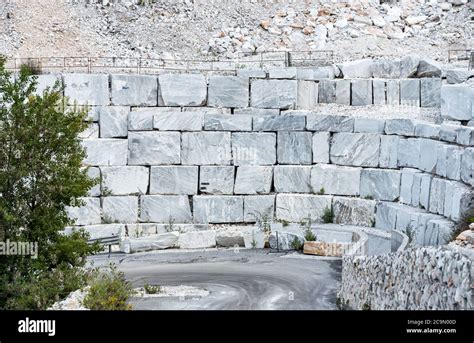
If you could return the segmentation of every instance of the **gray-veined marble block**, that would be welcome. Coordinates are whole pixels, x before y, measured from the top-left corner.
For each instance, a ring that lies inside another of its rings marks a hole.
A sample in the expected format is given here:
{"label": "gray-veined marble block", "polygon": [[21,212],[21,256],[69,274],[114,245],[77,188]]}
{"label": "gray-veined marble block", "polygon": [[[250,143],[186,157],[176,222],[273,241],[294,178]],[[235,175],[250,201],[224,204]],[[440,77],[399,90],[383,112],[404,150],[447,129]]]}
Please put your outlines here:
{"label": "gray-veined marble block", "polygon": [[311,166],[285,166],[279,165],[274,167],[274,182],[275,192],[280,193],[311,193]]}
{"label": "gray-veined marble block", "polygon": [[232,157],[231,152],[231,132],[184,132],[182,135],[182,150],[181,154],[182,158],[182,164],[189,165],[230,165]]}
{"label": "gray-veined marble block", "polygon": [[158,102],[158,82],[156,76],[142,75],[111,75],[111,88],[112,104],[122,106],[157,106]]}
{"label": "gray-veined marble block", "polygon": [[272,165],[276,163],[276,133],[232,133],[232,153],[234,165]]}
{"label": "gray-veined marble block", "polygon": [[179,164],[181,161],[180,151],[181,145],[180,132],[129,132],[129,152],[128,165],[156,165]]}
{"label": "gray-veined marble block", "polygon": [[212,76],[209,78],[208,99],[208,105],[212,107],[227,107],[231,108],[236,107],[248,107],[249,103],[249,79],[236,76]]}
{"label": "gray-veined marble block", "polygon": [[156,166],[151,168],[150,175],[150,189],[149,194],[163,194],[188,195],[197,194],[198,184],[198,166]]}
{"label": "gray-veined marble block", "polygon": [[279,164],[312,164],[312,132],[301,132],[281,131],[278,132],[277,147],[277,159]]}

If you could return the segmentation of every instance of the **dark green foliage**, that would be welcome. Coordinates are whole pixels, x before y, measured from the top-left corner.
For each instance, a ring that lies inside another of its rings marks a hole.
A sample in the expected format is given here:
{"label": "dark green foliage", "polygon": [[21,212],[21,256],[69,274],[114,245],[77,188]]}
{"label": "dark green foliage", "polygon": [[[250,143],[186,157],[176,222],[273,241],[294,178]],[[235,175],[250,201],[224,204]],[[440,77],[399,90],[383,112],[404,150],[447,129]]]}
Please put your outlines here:
{"label": "dark green foliage", "polygon": [[106,272],[97,270],[94,271],[90,282],[90,288],[84,300],[83,305],[87,308],[93,310],[132,310],[131,306],[127,301],[134,293],[131,285],[129,282],[125,281],[123,272],[120,272],[115,265],[110,265],[110,269]]}
{"label": "dark green foliage", "polygon": [[303,250],[303,248],[304,244],[297,238],[294,238],[292,242],[290,243],[290,247],[294,250],[299,251]]}
{"label": "dark green foliage", "polygon": [[324,210],[323,214],[321,218],[322,219],[324,223],[333,223],[334,217],[334,215],[331,207],[326,207]]}
{"label": "dark green foliage", "polygon": [[151,285],[147,283],[147,284],[143,285],[145,286],[143,287],[147,295],[148,294],[156,294],[161,292],[161,288],[158,284],[158,286]]}
{"label": "dark green foliage", "polygon": [[78,269],[84,265],[86,256],[97,251],[97,246],[86,245],[87,236],[83,231],[67,237],[63,233],[64,228],[73,224],[66,214],[66,207],[80,205],[79,198],[87,195],[87,191],[97,182],[89,178],[86,169],[81,169],[83,159],[85,154],[77,135],[88,127],[85,121],[86,113],[66,109],[62,86],[58,83],[38,96],[35,92],[37,81],[30,68],[24,67],[19,74],[14,77],[4,69],[4,59],[0,60],[0,241],[38,242],[38,259],[33,259],[29,256],[0,256],[0,308],[44,308],[84,283],[84,277]]}

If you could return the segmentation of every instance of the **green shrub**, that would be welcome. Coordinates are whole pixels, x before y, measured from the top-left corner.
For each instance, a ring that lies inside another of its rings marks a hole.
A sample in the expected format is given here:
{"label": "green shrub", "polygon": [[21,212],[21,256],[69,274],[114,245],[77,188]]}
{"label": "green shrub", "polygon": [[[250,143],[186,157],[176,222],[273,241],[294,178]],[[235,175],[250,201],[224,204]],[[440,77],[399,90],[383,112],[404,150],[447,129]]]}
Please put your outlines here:
{"label": "green shrub", "polygon": [[332,207],[325,207],[323,214],[321,218],[322,219],[324,223],[333,223],[334,217],[333,210],[332,212]]}
{"label": "green shrub", "polygon": [[131,284],[125,280],[123,272],[120,272],[115,265],[110,265],[109,270],[104,272],[97,270],[93,273],[92,277],[89,283],[90,288],[84,300],[83,305],[87,308],[93,310],[131,310],[132,308],[130,304],[128,304],[128,300],[134,293]]}
{"label": "green shrub", "polygon": [[161,292],[161,287],[159,286],[154,286],[147,283],[147,284],[143,285],[145,286],[143,287],[147,295],[148,294],[156,294]]}
{"label": "green shrub", "polygon": [[294,238],[292,242],[290,243],[290,247],[294,250],[299,251],[303,250],[304,245],[298,238]]}
{"label": "green shrub", "polygon": [[310,230],[306,230],[308,231],[305,231],[305,233],[304,237],[306,241],[316,241],[317,239],[316,235]]}
{"label": "green shrub", "polygon": [[38,244],[38,255],[36,260],[28,256],[0,255],[0,309],[43,309],[84,283],[85,272],[82,268],[85,263],[85,257],[97,251],[97,246],[87,246],[87,234],[79,233],[69,236],[63,234],[64,228],[75,224],[67,216],[66,207],[82,205],[80,198],[87,196],[88,190],[96,184],[97,180],[90,179],[82,165],[85,154],[78,135],[87,128],[86,111],[68,110],[62,94],[64,89],[59,82],[39,95],[36,94],[37,77],[33,75],[35,71],[25,65],[15,77],[4,69],[5,60],[0,57],[0,92],[2,98],[0,108],[0,239],[15,242],[33,242]]}
{"label": "green shrub", "polygon": [[306,241],[316,241],[316,237],[314,233],[312,232],[312,228],[311,228],[313,220],[310,214],[308,214],[308,217],[304,219],[300,222],[300,225],[303,226],[304,230],[304,237]]}

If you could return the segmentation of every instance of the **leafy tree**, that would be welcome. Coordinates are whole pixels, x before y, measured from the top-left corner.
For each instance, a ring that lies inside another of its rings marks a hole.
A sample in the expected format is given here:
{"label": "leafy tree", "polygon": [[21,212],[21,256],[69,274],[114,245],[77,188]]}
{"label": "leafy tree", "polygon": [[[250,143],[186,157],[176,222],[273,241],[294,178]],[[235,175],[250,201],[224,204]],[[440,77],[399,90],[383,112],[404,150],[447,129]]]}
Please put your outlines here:
{"label": "leafy tree", "polygon": [[0,241],[38,242],[38,259],[33,259],[29,256],[0,256],[0,308],[45,308],[55,301],[65,296],[71,291],[83,286],[85,275],[81,268],[85,263],[85,257],[98,250],[97,246],[88,246],[85,231],[79,231],[72,235],[64,235],[64,228],[73,224],[66,214],[66,207],[81,205],[80,197],[86,196],[88,191],[97,182],[87,176],[87,170],[81,167],[85,154],[77,135],[86,129],[86,112],[67,108],[63,93],[63,86],[58,82],[40,94],[36,93],[37,79],[30,67],[24,66],[16,76],[5,70],[5,60],[1,57],[0,62]]}

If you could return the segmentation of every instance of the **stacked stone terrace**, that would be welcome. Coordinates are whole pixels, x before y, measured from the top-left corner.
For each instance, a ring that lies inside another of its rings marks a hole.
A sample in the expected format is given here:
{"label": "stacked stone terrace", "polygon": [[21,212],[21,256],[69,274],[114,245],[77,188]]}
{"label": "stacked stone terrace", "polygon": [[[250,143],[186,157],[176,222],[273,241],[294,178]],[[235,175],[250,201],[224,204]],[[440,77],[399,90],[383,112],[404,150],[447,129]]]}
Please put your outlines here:
{"label": "stacked stone terrace", "polygon": [[400,103],[405,99],[423,106],[439,106],[441,79],[379,80],[368,79],[342,80],[310,80],[297,78],[292,70],[275,70],[265,79],[261,71],[249,71],[246,76],[212,76],[208,78],[198,74],[174,74],[154,76],[69,74],[40,76],[40,90],[60,76],[66,87],[65,92],[71,104],[90,105],[89,118],[92,124],[82,138],[88,155],[85,161],[91,176],[100,178],[101,183],[90,191],[83,207],[68,209],[78,226],[83,226],[94,236],[138,230],[153,233],[164,232],[167,225],[173,223],[188,231],[197,230],[200,224],[239,224],[255,222],[262,213],[277,221],[298,222],[310,216],[319,223],[325,210],[332,208],[335,223],[373,227],[385,230],[414,230],[417,244],[434,245],[446,243],[454,224],[472,204],[474,180],[474,127],[434,123],[404,118],[375,118],[325,114],[307,111],[328,100],[356,105],[373,104],[379,92],[377,83],[383,83],[384,104],[389,103],[392,89],[398,89]]}

